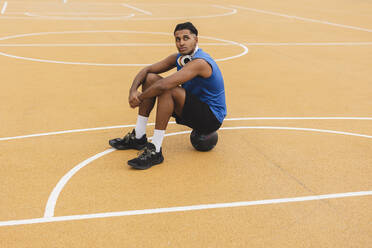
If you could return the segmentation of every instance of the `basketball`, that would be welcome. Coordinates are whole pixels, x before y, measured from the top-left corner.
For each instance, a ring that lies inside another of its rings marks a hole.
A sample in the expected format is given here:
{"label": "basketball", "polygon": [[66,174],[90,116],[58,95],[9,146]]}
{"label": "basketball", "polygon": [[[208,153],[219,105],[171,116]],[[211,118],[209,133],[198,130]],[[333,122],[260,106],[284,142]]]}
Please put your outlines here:
{"label": "basketball", "polygon": [[209,151],[214,148],[217,143],[218,139],[218,134],[217,132],[213,132],[209,134],[201,134],[194,130],[193,130],[190,135],[190,139],[191,143],[196,150],[201,151]]}

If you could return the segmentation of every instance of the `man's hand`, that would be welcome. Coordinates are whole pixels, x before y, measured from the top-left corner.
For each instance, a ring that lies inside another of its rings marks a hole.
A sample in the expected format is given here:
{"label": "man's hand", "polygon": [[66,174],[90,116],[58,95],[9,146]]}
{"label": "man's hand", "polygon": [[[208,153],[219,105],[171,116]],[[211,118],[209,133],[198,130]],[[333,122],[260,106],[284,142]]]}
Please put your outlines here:
{"label": "man's hand", "polygon": [[142,101],[137,97],[142,93],[140,92],[136,90],[137,91],[131,91],[129,95],[129,99],[128,99],[130,107],[133,108],[134,108],[138,107],[141,103]]}

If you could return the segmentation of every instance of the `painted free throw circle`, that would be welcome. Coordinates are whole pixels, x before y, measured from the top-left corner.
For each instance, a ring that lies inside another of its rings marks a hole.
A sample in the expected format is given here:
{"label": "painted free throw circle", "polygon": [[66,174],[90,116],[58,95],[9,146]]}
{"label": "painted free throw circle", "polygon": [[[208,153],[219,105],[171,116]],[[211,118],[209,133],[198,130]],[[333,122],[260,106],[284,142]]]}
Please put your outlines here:
{"label": "painted free throw circle", "polygon": [[[140,34],[148,34],[159,35],[174,36],[171,33],[159,32],[133,31],[121,30],[114,30],[110,31],[72,31],[50,32],[45,32],[24,34],[9,36],[4,37],[0,38],[0,41],[14,39],[24,37],[36,36],[54,34],[71,34],[94,33],[117,33]],[[78,62],[65,61],[34,58],[19,56],[6,53],[0,51],[0,55],[12,58],[25,60],[37,62],[41,62],[61,64],[78,65],[103,66],[146,66],[150,64],[142,64],[122,63],[118,64],[100,63]],[[240,43],[233,41],[206,36],[200,36],[198,37],[203,38],[221,42],[221,45],[229,44],[241,47],[243,50],[242,52],[236,55],[228,57],[215,59],[215,61],[224,61],[236,58],[243,56],[248,53],[248,48],[244,45]]]}

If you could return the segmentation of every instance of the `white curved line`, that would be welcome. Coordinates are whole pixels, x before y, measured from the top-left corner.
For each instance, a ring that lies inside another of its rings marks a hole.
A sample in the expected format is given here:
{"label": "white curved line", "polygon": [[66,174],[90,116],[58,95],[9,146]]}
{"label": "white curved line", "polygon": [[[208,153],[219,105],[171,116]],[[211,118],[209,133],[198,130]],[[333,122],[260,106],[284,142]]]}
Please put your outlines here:
{"label": "white curved line", "polygon": [[[372,120],[372,117],[244,117],[242,118],[226,118],[225,121],[232,121],[253,120]],[[130,127],[134,127],[135,125],[131,125],[122,125],[102,127],[82,129],[67,130],[63,131],[59,131],[43,133],[26,135],[0,138],[0,141],[19,139],[44,136],[70,133],[83,132],[101,130],[121,128]],[[175,124],[175,122],[173,121],[168,124]],[[154,125],[154,123],[148,123],[148,125]]]}
{"label": "white curved line", "polygon": [[80,163],[63,176],[55,187],[50,195],[45,209],[44,218],[46,218],[54,216],[54,212],[55,206],[56,203],[60,193],[64,187],[71,178],[74,175],[82,168],[89,164],[91,162],[101,157],[114,151],[115,151],[115,149],[111,148],[95,155],[87,159]]}
{"label": "white curved line", "polygon": [[[112,152],[116,150],[117,149],[111,148],[110,148],[87,159],[80,163],[74,167],[68,172],[63,176],[54,188],[49,197],[46,205],[44,214],[44,218],[49,218],[54,216],[55,206],[61,192],[65,186],[72,177],[74,175],[81,169],[86,166],[90,163],[99,158]],[[172,136],[174,135],[190,133],[192,131],[185,131],[181,132],[165,134],[165,136]],[[148,138],[151,139],[152,137]]]}
{"label": "white curved line", "polygon": [[216,5],[211,5],[212,7],[226,9],[231,11],[226,13],[220,14],[211,15],[199,16],[193,16],[175,17],[160,17],[138,18],[130,19],[134,21],[137,20],[174,20],[187,19],[191,19],[200,18],[198,19],[206,18],[221,17],[226,16],[233,15],[237,13],[237,9],[229,7],[227,7]]}
{"label": "white curved line", "polygon": [[36,17],[45,19],[62,20],[119,20],[131,18],[132,17],[136,15],[134,14],[130,14],[126,16],[108,17],[72,17],[54,16],[44,16],[27,12],[23,14],[31,17]]}
{"label": "white curved line", "polygon": [[[85,160],[76,166],[72,169],[65,175],[62,178],[57,184],[50,195],[46,205],[44,216],[45,218],[49,218],[54,216],[54,212],[55,208],[59,195],[72,176],[76,174],[79,170],[95,160],[105,155],[115,151],[115,149],[109,149],[105,151],[95,155]],[[280,127],[258,126],[241,126],[239,127],[224,127],[219,130],[225,130],[248,129],[258,129],[281,130],[285,130],[306,131],[317,132],[337,134],[347,135],[368,138],[372,138],[372,136],[365,135],[347,132],[343,132],[330,130],[317,129],[307,128],[285,127]],[[192,131],[180,131],[182,132],[176,132],[167,134],[164,136],[171,136],[190,133]]]}
{"label": "white curved line", "polygon": [[0,51],[0,55],[4,55],[3,56],[12,58],[25,60],[37,62],[42,62],[60,64],[79,65],[98,66],[146,66],[150,64],[115,64],[97,63],[79,62],[69,62],[52,60],[42,59],[38,59],[25,57],[8,54],[1,52]]}
{"label": "white curved line", "polygon": [[[216,5],[209,5],[216,8],[220,8],[230,10],[232,11],[220,14],[216,14],[201,16],[189,16],[169,17],[159,17],[139,18],[123,18],[123,20],[135,21],[150,20],[177,20],[190,19],[194,19],[199,18],[197,19],[220,17],[232,15],[237,13],[237,9],[236,9],[232,7],[227,7]],[[23,17],[1,17],[0,19],[29,19],[31,18]],[[35,16],[34,19],[55,19],[57,18],[49,17]],[[83,19],[86,20],[96,20],[94,19]],[[166,4],[164,5],[168,5],[170,4]]]}
{"label": "white curved line", "polygon": [[[51,12],[47,11],[49,12],[44,12],[41,14],[48,15],[64,15],[69,16],[67,15],[75,16],[92,15],[110,16],[115,16],[124,14],[122,13],[112,13],[105,12],[107,13],[101,12]],[[11,14],[22,14],[24,15],[26,13],[33,14],[35,13],[25,12],[11,12]]]}
{"label": "white curved line", "polygon": [[5,14],[5,13],[8,3],[9,2],[5,1],[1,10],[1,13],[2,15]]}
{"label": "white curved line", "polygon": [[[5,44],[0,43],[0,47],[138,47],[142,46],[147,47],[173,47],[175,43],[41,43]],[[372,45],[372,42],[334,42],[332,43],[241,43],[242,45],[253,46],[355,46]],[[220,43],[204,42],[202,43],[198,42],[199,46],[226,46],[241,45],[238,43],[234,44],[224,43]]]}
{"label": "white curved line", "polygon": [[[8,44],[1,44],[0,42],[0,47],[143,47],[174,47],[174,43],[38,43]],[[198,43],[200,47],[201,46],[231,46],[235,44],[217,43]],[[371,44],[372,46],[372,41]]]}
{"label": "white curved line", "polygon": [[232,41],[230,41],[218,38],[211,37],[205,36],[200,36],[207,39],[212,39],[223,42],[235,45],[242,47],[244,51],[241,53],[237,55],[229,57],[219,59],[215,59],[215,61],[224,61],[236,58],[243,56],[249,52],[248,48],[244,45],[243,44]]}
{"label": "white curved line", "polygon": [[33,36],[45,35],[54,34],[72,34],[91,33],[127,33],[144,34],[142,33],[150,34],[169,35],[170,35],[170,33],[162,32],[147,32],[137,31],[117,30],[90,30],[86,31],[60,31],[42,32],[30,33],[13,35],[2,37],[1,36],[0,40],[5,40],[19,38]]}
{"label": "white curved line", "polygon": [[[23,37],[52,34],[72,34],[79,33],[77,34],[86,33],[125,33],[146,34],[165,35],[169,36],[174,35],[170,33],[158,32],[131,31],[119,30],[106,30],[104,31],[71,31],[51,32],[33,33],[8,36],[0,38],[0,40],[5,40]],[[100,63],[78,62],[71,62],[52,60],[42,59],[38,59],[20,56],[13,55],[2,52],[0,52],[0,55],[17,59],[21,59],[30,61],[51,63],[62,64],[82,65],[93,66],[146,66],[150,64],[112,64]],[[212,37],[204,36],[198,36],[201,38],[210,39],[227,43],[228,44],[236,45],[242,47],[244,51],[241,53],[234,56],[214,60],[218,61],[224,61],[240,57],[248,53],[248,49],[245,45],[232,41]]]}
{"label": "white curved line", "polygon": [[286,130],[305,131],[319,132],[326,133],[337,134],[353,136],[368,138],[371,138],[372,140],[372,136],[371,135],[367,135],[355,133],[339,131],[330,130],[322,129],[306,128],[286,127],[282,127],[264,126],[242,126],[238,127],[224,127],[219,129],[225,130],[244,129],[260,129],[279,130]]}

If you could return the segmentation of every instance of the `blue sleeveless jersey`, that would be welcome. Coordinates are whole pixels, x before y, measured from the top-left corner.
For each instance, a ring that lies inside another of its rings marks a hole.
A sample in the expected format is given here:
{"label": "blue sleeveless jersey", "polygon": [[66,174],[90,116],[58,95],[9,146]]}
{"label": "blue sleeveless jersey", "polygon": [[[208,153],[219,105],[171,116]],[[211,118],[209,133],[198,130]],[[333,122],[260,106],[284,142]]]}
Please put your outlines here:
{"label": "blue sleeveless jersey", "polygon": [[[193,59],[203,59],[211,66],[212,70],[212,75],[208,78],[204,78],[198,76],[182,84],[183,88],[192,94],[198,97],[200,100],[208,105],[220,123],[222,123],[227,113],[225,96],[224,81],[220,70],[215,61],[209,55],[199,48],[195,54],[194,53]],[[181,70],[182,66],[178,64],[178,58],[182,55],[178,53],[177,60],[177,71]]]}

